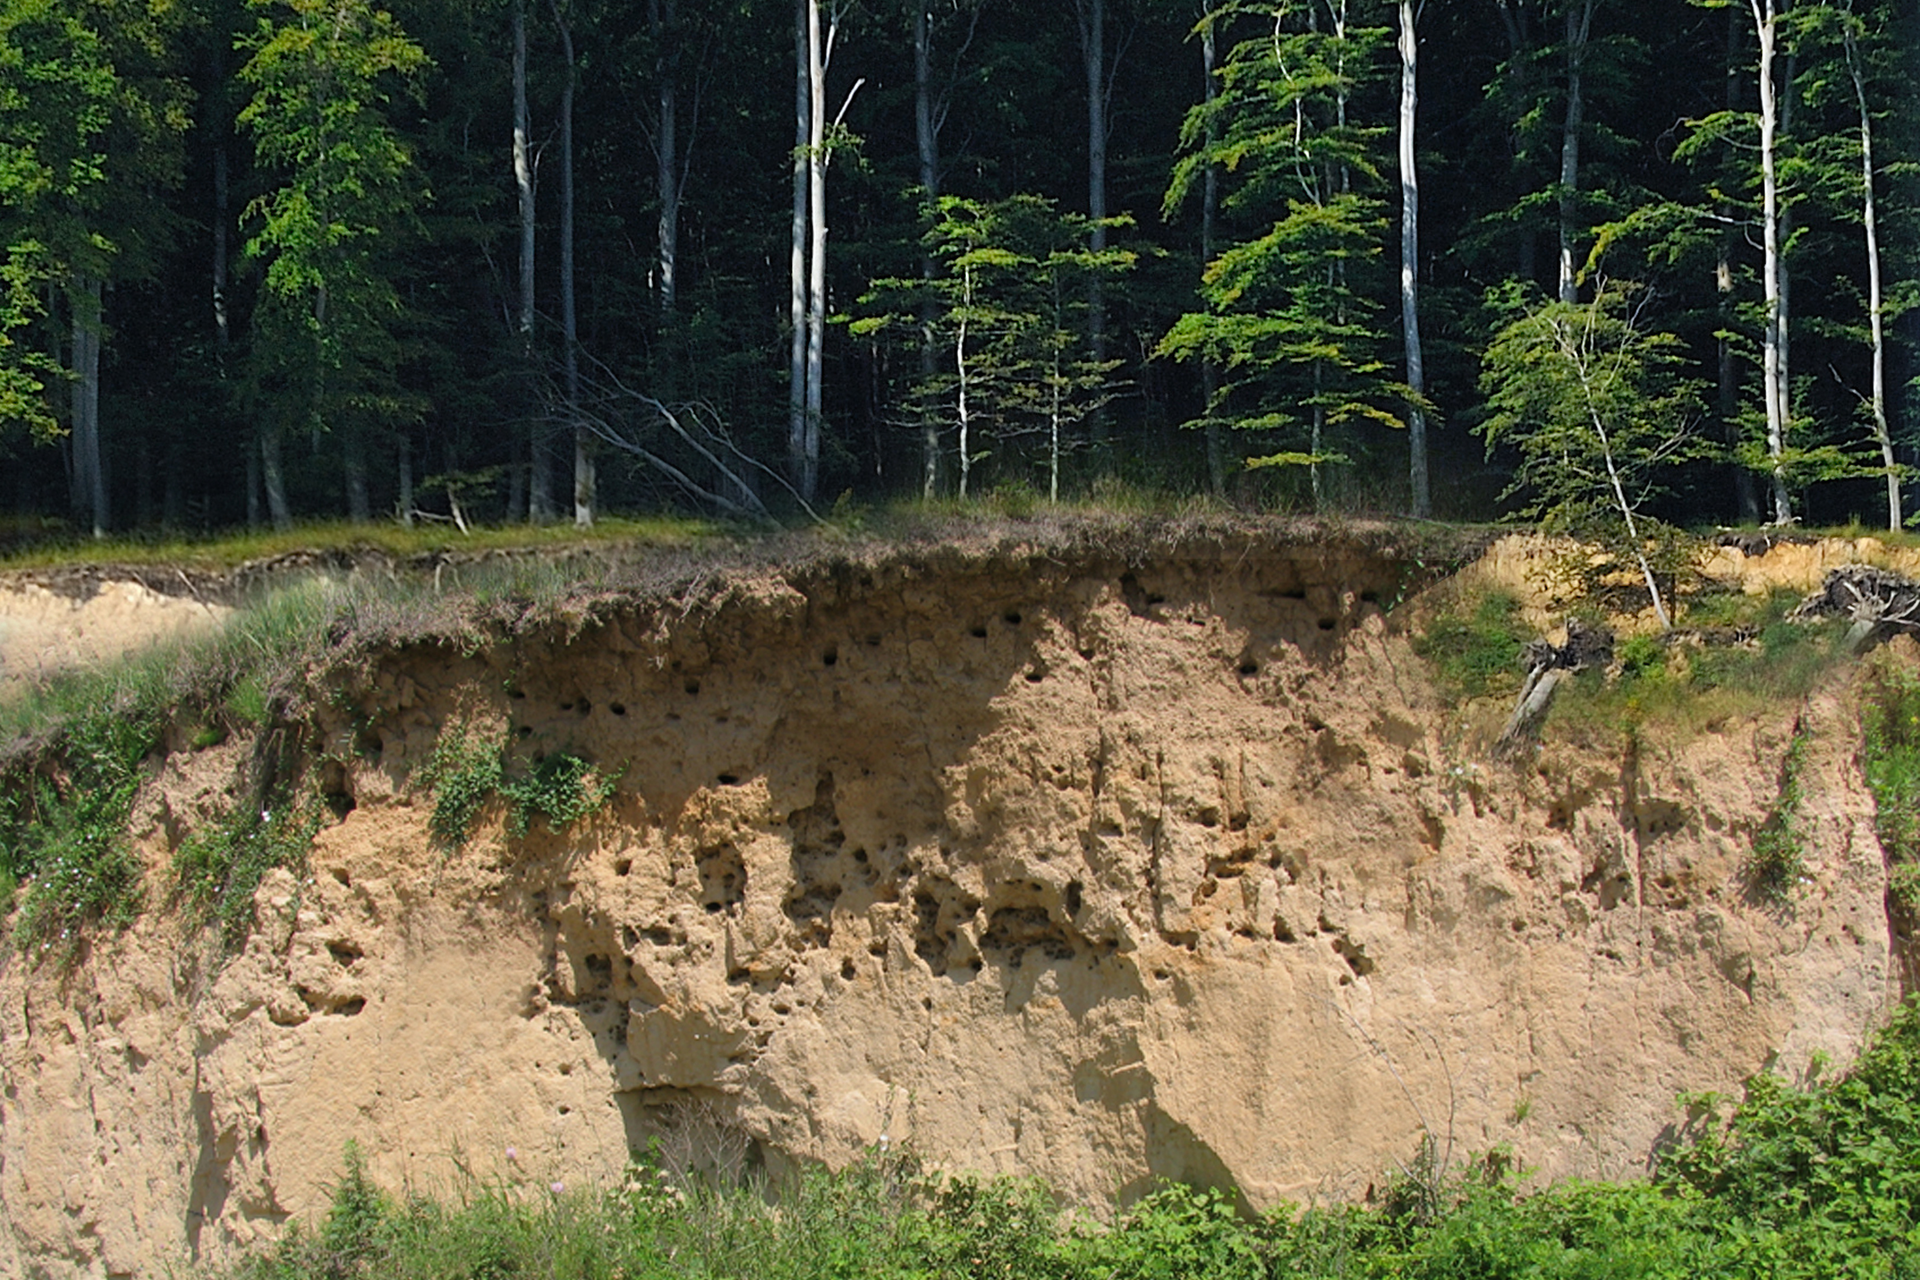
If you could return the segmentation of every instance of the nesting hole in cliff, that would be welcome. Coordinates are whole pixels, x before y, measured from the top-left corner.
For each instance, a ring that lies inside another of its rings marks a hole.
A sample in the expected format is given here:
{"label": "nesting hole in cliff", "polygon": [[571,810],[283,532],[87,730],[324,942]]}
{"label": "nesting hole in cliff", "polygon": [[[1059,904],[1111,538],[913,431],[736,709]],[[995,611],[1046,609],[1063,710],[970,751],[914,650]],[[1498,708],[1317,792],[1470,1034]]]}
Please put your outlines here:
{"label": "nesting hole in cliff", "polygon": [[695,858],[701,885],[703,909],[709,914],[717,914],[724,908],[735,906],[743,901],[747,876],[742,855],[731,845],[722,845],[704,851]]}
{"label": "nesting hole in cliff", "polygon": [[585,698],[580,698],[575,704],[578,714],[583,717],[589,715],[594,707],[591,701]]}
{"label": "nesting hole in cliff", "polygon": [[1003,620],[1007,625],[1015,627],[1020,626],[1023,620],[1023,616],[1021,612],[1017,610],[1009,610],[1003,614]]}
{"label": "nesting hole in cliff", "polygon": [[1273,928],[1273,937],[1275,941],[1285,944],[1292,944],[1297,942],[1297,937],[1284,918],[1276,917]]}
{"label": "nesting hole in cliff", "polygon": [[877,938],[869,942],[867,950],[870,955],[879,958],[884,958],[887,952],[887,941],[883,938]]}
{"label": "nesting hole in cliff", "polygon": [[996,909],[989,918],[988,926],[980,941],[981,949],[1006,952],[1008,967],[1020,968],[1028,950],[1037,950],[1050,959],[1065,960],[1075,957],[1076,950],[1070,938],[1052,919],[1045,908],[1037,906],[1009,906]]}
{"label": "nesting hole in cliff", "polygon": [[346,868],[336,867],[331,870],[332,878],[343,887],[351,887],[351,876]]}
{"label": "nesting hole in cliff", "polygon": [[1217,808],[1209,806],[1201,809],[1196,815],[1196,819],[1201,826],[1211,829],[1217,827],[1220,821],[1220,814]]}
{"label": "nesting hole in cliff", "polygon": [[987,628],[983,625],[970,628],[968,633],[972,638],[979,639],[986,639],[988,634]]}
{"label": "nesting hole in cliff", "polygon": [[337,942],[328,944],[328,952],[335,963],[342,967],[348,967],[355,961],[361,958],[363,954],[360,950],[346,943]]}
{"label": "nesting hole in cliff", "polygon": [[1329,618],[1320,618],[1317,622],[1318,629],[1324,632],[1330,632],[1336,629],[1337,623],[1337,619]]}
{"label": "nesting hole in cliff", "polygon": [[674,935],[670,929],[662,926],[654,926],[640,931],[640,937],[653,946],[662,947],[672,945],[674,941]]}
{"label": "nesting hole in cliff", "polygon": [[1377,964],[1365,954],[1364,946],[1352,943],[1344,934],[1333,939],[1333,948],[1347,964],[1355,977],[1365,977],[1376,971]]}
{"label": "nesting hole in cliff", "polygon": [[1380,597],[1378,591],[1367,590],[1360,593],[1359,599],[1364,603],[1372,605],[1377,605]]}
{"label": "nesting hole in cliff", "polygon": [[1135,574],[1129,572],[1121,576],[1119,583],[1122,597],[1133,616],[1150,618],[1153,607],[1165,603],[1165,596],[1146,590]]}
{"label": "nesting hole in cliff", "polygon": [[628,858],[620,858],[613,864],[613,871],[616,876],[623,877],[630,875],[632,868],[632,860]]}
{"label": "nesting hole in cliff", "polygon": [[739,775],[731,773],[722,773],[717,776],[716,780],[719,785],[729,787],[739,786],[741,780]]}
{"label": "nesting hole in cliff", "polygon": [[1025,680],[1031,684],[1038,684],[1044,681],[1046,675],[1045,670],[1037,666],[1028,670],[1025,674]]}
{"label": "nesting hole in cliff", "polygon": [[349,1017],[356,1016],[364,1010],[367,1002],[365,998],[357,996],[348,999],[337,1006],[335,1012],[340,1016]]}
{"label": "nesting hole in cliff", "polygon": [[563,712],[574,710],[574,703],[570,701],[558,703],[558,709]]}
{"label": "nesting hole in cliff", "polygon": [[1258,675],[1260,670],[1259,665],[1256,661],[1250,658],[1242,658],[1236,670],[1241,677],[1253,677]]}
{"label": "nesting hole in cliff", "polygon": [[698,680],[690,679],[684,682],[683,687],[684,692],[690,696],[697,696],[701,691],[701,685]]}
{"label": "nesting hole in cliff", "polygon": [[842,961],[840,969],[840,975],[844,980],[851,981],[857,976],[857,966],[850,957]]}
{"label": "nesting hole in cliff", "polygon": [[1077,880],[1068,884],[1063,894],[1065,910],[1069,916],[1077,916],[1083,908],[1083,884]]}
{"label": "nesting hole in cliff", "polygon": [[624,703],[618,702],[612,702],[609,707],[610,712],[617,717],[624,717],[627,713],[627,709]]}
{"label": "nesting hole in cliff", "polygon": [[531,738],[533,731],[532,727],[528,725],[520,725],[517,730],[517,736],[523,740]]}
{"label": "nesting hole in cliff", "polygon": [[835,667],[839,660],[837,648],[830,647],[823,652],[821,659],[823,666],[830,668]]}
{"label": "nesting hole in cliff", "polygon": [[864,637],[863,643],[869,647],[877,648],[881,646],[883,639],[881,635],[877,633],[871,633]]}

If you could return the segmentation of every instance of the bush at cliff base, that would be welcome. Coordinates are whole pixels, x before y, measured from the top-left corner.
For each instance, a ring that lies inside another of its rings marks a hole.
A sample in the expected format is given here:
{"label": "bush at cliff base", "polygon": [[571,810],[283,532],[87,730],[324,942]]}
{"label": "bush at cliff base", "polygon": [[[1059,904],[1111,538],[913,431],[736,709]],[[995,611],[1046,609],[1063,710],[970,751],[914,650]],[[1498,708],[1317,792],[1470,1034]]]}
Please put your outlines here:
{"label": "bush at cliff base", "polygon": [[263,1280],[312,1277],[557,1278],[636,1280],[652,1277],[868,1280],[872,1278],[1050,1280],[1270,1280],[1324,1278],[1435,1280],[1760,1280],[1920,1280],[1920,1006],[1909,1001],[1848,1073],[1795,1088],[1771,1075],[1755,1076],[1737,1106],[1709,1096],[1686,1099],[1692,1118],[1651,1178],[1612,1183],[1570,1182],[1535,1190],[1496,1153],[1452,1171],[1417,1162],[1364,1205],[1283,1209],[1253,1217],[1221,1190],[1164,1184],[1107,1227],[1058,1211],[1046,1189],[1029,1181],[930,1177],[908,1152],[882,1147],[837,1174],[814,1170],[773,1193],[764,1185],[636,1166],[618,1188],[568,1191],[564,1186],[473,1185],[457,1203],[391,1197],[374,1187],[354,1147],[327,1221],[234,1273]]}

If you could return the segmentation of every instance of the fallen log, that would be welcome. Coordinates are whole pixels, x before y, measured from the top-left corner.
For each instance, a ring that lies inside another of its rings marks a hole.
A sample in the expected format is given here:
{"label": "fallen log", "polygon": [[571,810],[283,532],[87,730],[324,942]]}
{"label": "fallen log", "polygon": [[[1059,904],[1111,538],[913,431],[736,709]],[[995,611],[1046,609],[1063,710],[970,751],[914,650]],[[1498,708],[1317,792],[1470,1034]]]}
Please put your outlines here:
{"label": "fallen log", "polygon": [[1614,636],[1609,629],[1569,618],[1566,643],[1556,646],[1545,640],[1534,640],[1523,653],[1529,670],[1514,709],[1492,752],[1495,759],[1508,760],[1517,758],[1538,742],[1539,732],[1561,682],[1579,671],[1612,663]]}
{"label": "fallen log", "polygon": [[1798,619],[1838,616],[1851,620],[1845,643],[1849,652],[1860,653],[1899,631],[1920,632],[1920,582],[1893,571],[1862,565],[1849,565],[1830,570],[1819,588],[1803,600],[1788,616]]}

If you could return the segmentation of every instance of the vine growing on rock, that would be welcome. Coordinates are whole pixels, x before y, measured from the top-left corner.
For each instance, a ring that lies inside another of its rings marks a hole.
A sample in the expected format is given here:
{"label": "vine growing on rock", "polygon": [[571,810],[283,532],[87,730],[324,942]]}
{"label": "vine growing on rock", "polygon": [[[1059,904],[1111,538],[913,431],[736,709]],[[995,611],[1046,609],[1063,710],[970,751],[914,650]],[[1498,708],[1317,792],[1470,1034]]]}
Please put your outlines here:
{"label": "vine growing on rock", "polygon": [[525,839],[536,817],[556,832],[599,809],[611,798],[618,774],[607,772],[567,749],[534,756],[524,775],[510,771],[506,739],[495,741],[463,721],[449,727],[442,735],[422,772],[422,782],[432,793],[435,805],[429,826],[436,841],[449,852],[462,848],[472,837],[488,805],[498,800],[507,805],[506,830],[512,840]]}

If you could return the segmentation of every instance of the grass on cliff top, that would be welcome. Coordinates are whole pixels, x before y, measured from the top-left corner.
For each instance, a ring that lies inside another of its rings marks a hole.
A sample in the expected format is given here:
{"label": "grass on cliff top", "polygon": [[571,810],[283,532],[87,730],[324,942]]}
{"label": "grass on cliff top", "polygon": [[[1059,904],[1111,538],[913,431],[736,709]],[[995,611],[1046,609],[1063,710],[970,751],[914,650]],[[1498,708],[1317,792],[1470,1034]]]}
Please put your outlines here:
{"label": "grass on cliff top", "polygon": [[1691,1112],[1649,1179],[1532,1186],[1498,1150],[1448,1170],[1421,1166],[1383,1179],[1368,1204],[1281,1208],[1253,1217],[1222,1191],[1162,1183],[1108,1228],[1063,1212],[1037,1182],[930,1175],[906,1148],[878,1146],[842,1172],[809,1171],[775,1186],[728,1168],[704,1172],[654,1156],[632,1165],[618,1187],[570,1188],[532,1169],[490,1184],[469,1178],[453,1197],[393,1196],[377,1184],[352,1144],[324,1220],[220,1275],[236,1280],[455,1278],[844,1280],[1286,1280],[1333,1276],[1362,1280],[1693,1280],[1913,1280],[1920,1275],[1920,1007],[1909,1002],[1846,1074],[1796,1087],[1763,1072],[1733,1109],[1714,1096],[1683,1098]]}

